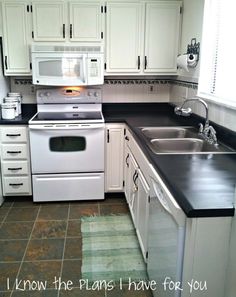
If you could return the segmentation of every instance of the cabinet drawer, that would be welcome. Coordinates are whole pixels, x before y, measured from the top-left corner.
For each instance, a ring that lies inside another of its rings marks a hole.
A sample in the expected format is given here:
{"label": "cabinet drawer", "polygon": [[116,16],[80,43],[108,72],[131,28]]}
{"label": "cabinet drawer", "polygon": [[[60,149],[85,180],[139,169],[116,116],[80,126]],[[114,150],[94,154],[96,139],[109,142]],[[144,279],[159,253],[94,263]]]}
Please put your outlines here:
{"label": "cabinet drawer", "polygon": [[27,175],[29,174],[28,165],[28,161],[3,161],[2,164],[2,171],[3,175]]}
{"label": "cabinet drawer", "polygon": [[2,154],[2,158],[3,160],[18,159],[27,159],[28,154],[27,151],[27,144],[2,144],[1,148]]}
{"label": "cabinet drawer", "polygon": [[4,177],[3,180],[3,194],[6,195],[25,194],[30,194],[31,192],[31,188],[30,177],[28,176],[24,177]]}
{"label": "cabinet drawer", "polygon": [[27,128],[25,127],[12,127],[4,128],[6,127],[2,128],[1,129],[1,142],[4,143],[12,143],[23,142],[27,142]]}

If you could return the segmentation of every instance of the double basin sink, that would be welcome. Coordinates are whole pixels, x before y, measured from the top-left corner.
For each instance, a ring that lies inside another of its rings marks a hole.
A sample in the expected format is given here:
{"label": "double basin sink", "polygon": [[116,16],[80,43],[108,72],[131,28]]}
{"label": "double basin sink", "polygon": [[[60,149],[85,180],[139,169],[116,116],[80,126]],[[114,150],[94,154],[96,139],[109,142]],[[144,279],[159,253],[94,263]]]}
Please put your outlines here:
{"label": "double basin sink", "polygon": [[145,138],[146,142],[152,151],[156,154],[179,154],[214,153],[235,153],[230,148],[222,144],[216,144],[218,145],[211,144],[202,138],[202,137],[194,127],[139,127],[142,134]]}

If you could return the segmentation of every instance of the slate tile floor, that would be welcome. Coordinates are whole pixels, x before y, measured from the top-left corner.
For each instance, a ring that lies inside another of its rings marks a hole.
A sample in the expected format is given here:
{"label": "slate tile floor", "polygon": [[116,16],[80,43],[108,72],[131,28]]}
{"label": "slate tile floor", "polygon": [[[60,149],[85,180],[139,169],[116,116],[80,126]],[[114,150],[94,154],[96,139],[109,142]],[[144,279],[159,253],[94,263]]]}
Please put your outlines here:
{"label": "slate tile floor", "polygon": [[[75,288],[71,291],[65,290],[55,290],[53,283],[54,277],[60,278],[64,281],[70,280],[77,284],[81,276],[82,253],[81,224],[80,220],[81,216],[118,214],[119,213],[129,213],[128,207],[124,198],[117,198],[109,197],[102,201],[81,202],[63,203],[48,203],[36,204],[29,200],[21,201],[17,197],[16,201],[5,201],[0,210],[0,297],[96,297],[151,297],[150,291],[130,291],[124,285],[123,290],[115,289],[111,291],[98,290],[100,291],[82,290]],[[14,282],[16,278],[26,280],[48,280],[47,285],[47,290],[37,291],[21,291],[16,289]],[[7,287],[7,278],[9,278],[9,290]]]}

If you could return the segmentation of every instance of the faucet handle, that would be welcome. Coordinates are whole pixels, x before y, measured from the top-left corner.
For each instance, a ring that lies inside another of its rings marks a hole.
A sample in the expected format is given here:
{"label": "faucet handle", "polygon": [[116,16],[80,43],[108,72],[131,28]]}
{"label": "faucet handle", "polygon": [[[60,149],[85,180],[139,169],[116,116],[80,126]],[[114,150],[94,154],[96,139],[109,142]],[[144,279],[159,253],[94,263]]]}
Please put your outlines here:
{"label": "faucet handle", "polygon": [[199,133],[203,133],[204,129],[204,127],[202,123],[199,123]]}
{"label": "faucet handle", "polygon": [[212,143],[216,145],[217,145],[217,140],[216,133],[215,129],[211,126],[209,126],[209,137],[210,143]]}
{"label": "faucet handle", "polygon": [[209,126],[209,130],[211,134],[216,134],[216,132],[214,128],[212,127],[214,126]]}

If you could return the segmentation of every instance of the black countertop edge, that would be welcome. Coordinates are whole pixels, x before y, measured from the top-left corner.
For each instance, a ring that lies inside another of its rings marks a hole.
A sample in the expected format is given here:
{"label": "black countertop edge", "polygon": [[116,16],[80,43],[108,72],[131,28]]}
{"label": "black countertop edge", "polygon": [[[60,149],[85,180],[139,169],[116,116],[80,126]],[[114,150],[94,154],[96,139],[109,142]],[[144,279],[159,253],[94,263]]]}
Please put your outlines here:
{"label": "black countertop edge", "polygon": [[233,217],[235,213],[235,209],[234,208],[230,208],[228,209],[215,209],[217,210],[211,209],[206,209],[190,210],[188,213],[187,217],[189,218],[193,218],[200,217],[198,218],[214,217]]}
{"label": "black countertop edge", "polygon": [[29,120],[30,120],[37,111],[37,104],[22,104],[21,106],[22,110],[22,114],[17,117],[16,118],[11,120],[7,120],[0,118],[0,125],[27,125]]}

